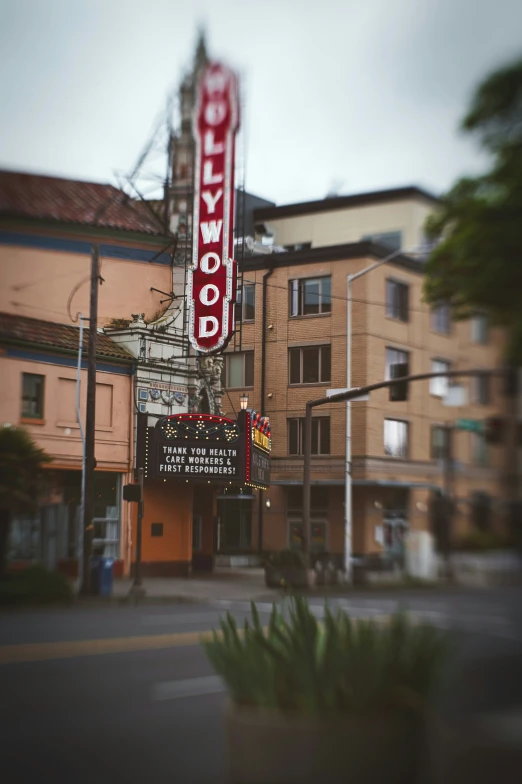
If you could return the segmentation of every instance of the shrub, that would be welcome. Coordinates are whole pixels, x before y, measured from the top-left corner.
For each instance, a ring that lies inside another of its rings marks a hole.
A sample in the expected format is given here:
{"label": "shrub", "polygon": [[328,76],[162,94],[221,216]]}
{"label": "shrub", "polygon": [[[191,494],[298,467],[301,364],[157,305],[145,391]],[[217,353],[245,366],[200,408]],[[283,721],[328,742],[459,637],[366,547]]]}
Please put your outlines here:
{"label": "shrub", "polygon": [[71,601],[73,594],[72,588],[66,577],[61,573],[49,571],[40,565],[35,565],[13,574],[6,575],[0,582],[0,603],[5,605],[14,604],[43,604],[57,602],[66,602]]}
{"label": "shrub", "polygon": [[307,569],[308,561],[306,554],[300,550],[284,549],[285,550],[275,551],[269,554],[265,562],[265,565],[278,569],[286,568],[303,569]]}
{"label": "shrub", "polygon": [[499,533],[493,532],[474,530],[459,540],[455,545],[453,550],[464,552],[481,552],[490,550],[494,550],[510,548],[513,545],[508,537]]}
{"label": "shrub", "polygon": [[288,616],[274,604],[267,631],[262,629],[255,605],[251,604],[252,622],[246,620],[241,630],[229,612],[221,623],[221,636],[215,630],[211,640],[203,643],[206,654],[215,670],[224,680],[233,702],[239,705],[318,715],[346,714],[373,715],[421,712],[439,676],[448,651],[447,636],[429,625],[414,625],[399,613],[383,626],[370,621],[353,621],[340,609],[334,615],[327,607],[323,624],[319,623],[302,597],[291,599]]}

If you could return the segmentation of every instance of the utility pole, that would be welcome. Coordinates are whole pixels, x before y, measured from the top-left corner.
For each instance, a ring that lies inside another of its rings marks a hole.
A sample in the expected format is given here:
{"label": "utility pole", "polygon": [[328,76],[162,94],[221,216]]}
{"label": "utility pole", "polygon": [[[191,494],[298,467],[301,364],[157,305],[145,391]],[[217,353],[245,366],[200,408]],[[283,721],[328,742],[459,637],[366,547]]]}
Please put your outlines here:
{"label": "utility pole", "polygon": [[442,511],[443,517],[443,524],[446,534],[442,537],[443,541],[443,553],[445,564],[445,575],[447,579],[451,577],[451,566],[450,561],[452,526],[454,486],[454,426],[450,423],[446,423],[445,428],[445,439],[444,462],[443,485],[444,490]]}
{"label": "utility pole", "polygon": [[504,489],[504,497],[506,512],[506,532],[516,536],[518,541],[520,534],[516,529],[522,522],[517,520],[518,508],[518,453],[519,449],[518,442],[518,369],[513,366],[508,366],[505,381],[505,405],[506,425],[504,434],[505,446]]}
{"label": "utility pole", "polygon": [[138,468],[138,481],[140,488],[140,499],[138,503],[137,525],[136,548],[136,557],[134,581],[133,586],[133,590],[140,589],[142,585],[141,572],[142,540],[142,525],[144,510],[143,490],[144,490],[144,468]]}
{"label": "utility pole", "polygon": [[99,253],[98,246],[94,245],[92,251],[88,353],[88,366],[86,412],[85,447],[85,500],[83,510],[83,569],[81,593],[88,596],[92,591],[90,567],[93,537],[94,496],[95,443],[96,369],[97,326],[98,306],[98,289],[100,284],[99,265]]}

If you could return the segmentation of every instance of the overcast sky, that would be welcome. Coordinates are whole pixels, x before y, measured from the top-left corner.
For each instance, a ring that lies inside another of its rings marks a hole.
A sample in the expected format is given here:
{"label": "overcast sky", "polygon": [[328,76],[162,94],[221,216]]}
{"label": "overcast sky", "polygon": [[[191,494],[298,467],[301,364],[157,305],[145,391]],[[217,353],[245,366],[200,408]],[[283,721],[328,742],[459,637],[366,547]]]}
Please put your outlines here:
{"label": "overcast sky", "polygon": [[280,204],[324,197],[332,187],[344,194],[416,183],[438,194],[459,175],[479,170],[486,163],[473,143],[459,134],[458,125],[475,86],[490,70],[522,54],[522,2],[517,0],[214,0],[0,0],[0,167],[114,183],[114,171],[129,171],[135,164],[168,93],[191,63],[199,24],[205,25],[210,56],[223,59],[240,72],[244,97],[243,119],[246,189]]}

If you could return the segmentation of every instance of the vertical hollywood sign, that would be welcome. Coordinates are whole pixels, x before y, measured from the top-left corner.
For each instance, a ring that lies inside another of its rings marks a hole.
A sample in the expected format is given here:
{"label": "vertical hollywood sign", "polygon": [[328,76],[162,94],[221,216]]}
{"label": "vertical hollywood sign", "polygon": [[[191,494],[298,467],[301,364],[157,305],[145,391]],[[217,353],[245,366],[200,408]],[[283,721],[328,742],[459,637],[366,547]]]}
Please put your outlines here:
{"label": "vertical hollywood sign", "polygon": [[233,259],[234,179],[234,150],[238,121],[237,81],[233,73],[221,64],[212,63],[205,68],[199,83],[193,126],[195,141],[195,171],[193,255],[188,277],[189,335],[191,343],[197,351],[208,354],[225,348],[232,334],[234,326],[233,309],[236,296],[236,263]]}

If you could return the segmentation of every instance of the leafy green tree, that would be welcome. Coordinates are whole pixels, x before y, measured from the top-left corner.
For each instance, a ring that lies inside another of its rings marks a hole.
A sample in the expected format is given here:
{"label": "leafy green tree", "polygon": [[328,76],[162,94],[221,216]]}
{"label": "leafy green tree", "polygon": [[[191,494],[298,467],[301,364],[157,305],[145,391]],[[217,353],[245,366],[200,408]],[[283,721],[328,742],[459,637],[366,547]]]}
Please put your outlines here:
{"label": "leafy green tree", "polygon": [[479,177],[461,179],[441,198],[440,207],[428,220],[426,228],[429,238],[440,241],[431,253],[426,265],[425,295],[428,302],[448,301],[456,318],[466,318],[478,311],[486,312],[492,324],[506,328],[508,339],[508,360],[522,364],[522,59],[493,73],[478,87],[462,125],[464,131],[476,137],[492,159],[490,171]]}
{"label": "leafy green tree", "polygon": [[30,513],[35,511],[38,505],[38,501],[47,484],[45,466],[53,459],[36,445],[29,434],[23,428],[0,426],[0,575],[4,573],[6,561],[8,536],[12,519],[18,514]]}

